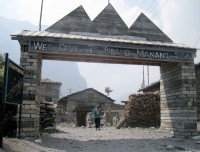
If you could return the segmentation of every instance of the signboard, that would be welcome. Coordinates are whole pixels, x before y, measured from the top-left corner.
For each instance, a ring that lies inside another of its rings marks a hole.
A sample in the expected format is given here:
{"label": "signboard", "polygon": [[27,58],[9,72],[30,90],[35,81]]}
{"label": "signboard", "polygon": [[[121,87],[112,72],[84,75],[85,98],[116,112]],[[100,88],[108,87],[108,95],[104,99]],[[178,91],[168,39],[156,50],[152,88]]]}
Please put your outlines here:
{"label": "signboard", "polygon": [[8,53],[6,53],[5,61],[4,76],[4,83],[3,96],[1,106],[1,112],[0,131],[0,147],[2,147],[3,137],[4,119],[4,114],[5,104],[7,103],[11,104],[20,105],[19,116],[19,130],[18,128],[19,137],[20,139],[21,127],[21,113],[22,105],[21,107],[23,96],[23,76],[24,70],[19,66],[11,60],[8,57]]}
{"label": "signboard", "polygon": [[10,60],[9,59],[8,74],[8,83],[7,94],[7,98],[6,102],[18,104],[22,104],[23,92],[23,69],[15,64],[15,63]]}
{"label": "signboard", "polygon": [[46,53],[52,53],[70,55],[94,56],[96,57],[98,56],[118,58],[137,59],[147,60],[168,61],[178,62],[182,61],[187,62],[193,62],[193,56],[192,52],[188,51],[182,51],[170,49],[166,50],[166,47],[165,50],[164,50],[158,47],[152,48],[151,49],[147,47],[143,49],[134,47],[113,46],[101,45],[97,45],[91,44],[93,45],[81,44],[66,43],[52,42],[51,42],[29,41],[29,52]]}
{"label": "signboard", "polygon": [[5,64],[6,64],[5,73],[5,84],[6,84],[4,88],[4,101],[5,103],[18,104],[22,104],[23,94],[23,76],[24,70],[19,66],[11,60],[8,58],[7,57]]}

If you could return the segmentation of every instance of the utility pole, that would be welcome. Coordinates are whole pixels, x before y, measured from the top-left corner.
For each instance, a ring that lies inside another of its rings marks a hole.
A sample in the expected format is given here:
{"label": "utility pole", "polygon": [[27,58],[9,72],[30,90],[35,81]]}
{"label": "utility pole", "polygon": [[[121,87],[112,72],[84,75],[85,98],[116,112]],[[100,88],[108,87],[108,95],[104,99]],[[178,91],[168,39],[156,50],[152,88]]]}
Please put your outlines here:
{"label": "utility pole", "polygon": [[147,66],[147,72],[148,82],[148,86],[149,84],[149,66]]}
{"label": "utility pole", "polygon": [[71,88],[67,90],[69,90],[69,95],[71,95],[72,88],[71,90]]}
{"label": "utility pole", "polygon": [[43,5],[43,0],[42,0],[41,5],[40,17],[39,26],[39,31],[41,31],[41,23],[42,17]]}
{"label": "utility pole", "polygon": [[145,84],[144,73],[144,64],[143,66],[143,81],[141,85],[141,89],[145,88]]}

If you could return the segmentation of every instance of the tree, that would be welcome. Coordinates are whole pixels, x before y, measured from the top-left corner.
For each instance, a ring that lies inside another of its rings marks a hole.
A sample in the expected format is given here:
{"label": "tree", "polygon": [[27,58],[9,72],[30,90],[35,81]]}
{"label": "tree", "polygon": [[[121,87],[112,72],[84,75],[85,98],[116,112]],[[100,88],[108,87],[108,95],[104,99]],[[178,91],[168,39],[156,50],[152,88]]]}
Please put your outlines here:
{"label": "tree", "polygon": [[110,87],[105,87],[105,91],[107,94],[108,96],[109,94],[110,93],[114,90],[110,89]]}
{"label": "tree", "polygon": [[3,85],[4,71],[4,58],[2,54],[0,54],[0,90],[3,89]]}

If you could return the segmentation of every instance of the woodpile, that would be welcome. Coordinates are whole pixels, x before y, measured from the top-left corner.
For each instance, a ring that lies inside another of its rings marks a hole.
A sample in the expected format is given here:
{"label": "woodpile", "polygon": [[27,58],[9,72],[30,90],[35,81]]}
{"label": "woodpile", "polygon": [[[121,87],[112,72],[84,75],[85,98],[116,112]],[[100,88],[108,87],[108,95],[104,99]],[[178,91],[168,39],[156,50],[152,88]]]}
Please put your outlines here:
{"label": "woodpile", "polygon": [[160,126],[160,94],[158,93],[146,93],[144,94],[133,94],[129,96],[129,100],[126,106],[125,107],[125,114],[126,124],[131,127],[156,127]]}
{"label": "woodpile", "polygon": [[40,131],[43,132],[47,132],[52,133],[50,132],[55,132],[56,126],[55,120],[56,116],[56,112],[55,109],[56,109],[53,103],[51,102],[42,102],[40,105]]}

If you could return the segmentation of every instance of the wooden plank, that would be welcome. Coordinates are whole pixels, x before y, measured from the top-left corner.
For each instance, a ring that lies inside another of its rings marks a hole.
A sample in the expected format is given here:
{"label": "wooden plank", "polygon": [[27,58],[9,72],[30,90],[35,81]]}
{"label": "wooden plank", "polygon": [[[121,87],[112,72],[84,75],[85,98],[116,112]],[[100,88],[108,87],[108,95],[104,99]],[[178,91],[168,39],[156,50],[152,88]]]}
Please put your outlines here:
{"label": "wooden plank", "polygon": [[85,56],[83,59],[83,56],[78,55],[74,55],[54,54],[42,53],[42,58],[44,59],[51,60],[72,61],[82,62],[86,62],[103,63],[109,63],[126,64],[132,64],[145,65],[143,64],[148,65],[158,65],[158,66],[162,63],[154,61],[152,60],[153,61],[138,60],[126,59],[122,59],[118,58],[114,59],[110,57],[104,58],[106,57],[99,57],[95,56],[91,57],[89,56]]}
{"label": "wooden plank", "polygon": [[37,36],[39,36],[44,37],[48,35],[50,33],[46,31],[44,31]]}
{"label": "wooden plank", "polygon": [[58,38],[62,37],[63,33],[57,33],[53,36],[55,37],[59,37]]}
{"label": "wooden plank", "polygon": [[57,34],[55,33],[49,33],[45,36],[49,37],[53,37]]}
{"label": "wooden plank", "polygon": [[15,36],[22,35],[28,31],[22,30],[16,32],[12,34],[11,35],[11,36]]}
{"label": "wooden plank", "polygon": [[27,31],[27,32],[22,35],[24,36],[30,36],[36,32],[37,31]]}
{"label": "wooden plank", "polygon": [[64,34],[63,33],[62,38],[66,39],[64,38],[69,38],[69,34]]}
{"label": "wooden plank", "polygon": [[30,36],[37,36],[43,32],[41,31],[37,31]]}

